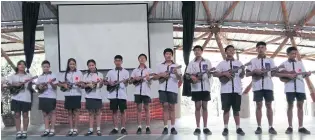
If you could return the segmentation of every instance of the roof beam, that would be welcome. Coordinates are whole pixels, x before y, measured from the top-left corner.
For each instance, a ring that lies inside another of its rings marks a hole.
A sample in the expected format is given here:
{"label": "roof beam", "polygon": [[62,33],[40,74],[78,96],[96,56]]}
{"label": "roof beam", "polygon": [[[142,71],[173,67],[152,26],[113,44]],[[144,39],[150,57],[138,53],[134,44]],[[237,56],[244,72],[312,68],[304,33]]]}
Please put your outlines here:
{"label": "roof beam", "polygon": [[237,5],[239,2],[240,1],[234,1],[227,11],[225,13],[221,19],[220,19],[219,23],[223,23],[223,22],[229,15],[234,9]]}
{"label": "roof beam", "polygon": [[[12,41],[19,43],[24,44],[23,40],[22,39],[18,39],[7,34],[2,33],[1,36],[2,38]],[[35,42],[35,49],[44,50],[44,46],[40,44],[36,44]]]}
{"label": "roof beam", "polygon": [[210,41],[213,35],[213,33],[210,33],[209,35],[202,46],[203,49],[205,49],[205,48]]}
{"label": "roof beam", "polygon": [[202,1],[202,3],[206,13],[208,23],[211,24],[212,22],[212,18],[208,4],[208,2],[206,1]]}
{"label": "roof beam", "polygon": [[305,18],[300,20],[299,23],[299,25],[294,28],[295,31],[299,30],[310,21],[315,14],[315,5],[312,10]]}
{"label": "roof beam", "polygon": [[[12,53],[6,55],[8,56],[20,56],[25,55],[24,52],[20,52],[22,53]],[[42,54],[46,52],[42,50],[40,51],[35,51],[34,54]],[[2,57],[4,57],[3,55]]]}
{"label": "roof beam", "polygon": [[[266,43],[266,44],[270,44],[280,40],[284,38],[284,36],[280,36],[278,37],[273,39],[267,42]],[[245,49],[244,52],[248,52],[256,49],[256,47],[251,47],[253,48]]]}
{"label": "roof beam", "polygon": [[277,56],[277,55],[283,48],[286,44],[289,38],[287,36],[280,45],[272,55],[271,58],[273,58]]}
{"label": "roof beam", "polygon": [[301,57],[302,59],[306,58],[310,58],[315,57],[315,54],[308,54],[310,55],[305,55]]}
{"label": "roof beam", "polygon": [[152,6],[150,8],[148,12],[148,16],[149,18],[152,14],[154,10],[155,12],[156,7],[158,3],[158,1],[154,1]]}
{"label": "roof beam", "polygon": [[[291,44],[293,47],[297,48],[297,47],[294,37],[291,36],[290,38]],[[299,52],[299,50],[297,54],[297,59],[300,60],[301,60],[301,56]]]}
{"label": "roof beam", "polygon": [[221,44],[221,39],[218,33],[215,33],[215,38],[219,49],[223,59],[225,60],[226,59],[226,55],[224,50],[223,47],[222,42]]}
{"label": "roof beam", "polygon": [[58,11],[56,7],[51,4],[51,2],[47,2],[45,3],[49,10],[57,17],[58,15]]}
{"label": "roof beam", "polygon": [[282,9],[281,7],[282,10],[283,20],[285,24],[285,28],[288,29],[289,27],[288,13],[287,10],[285,1],[281,1],[281,5]]}
{"label": "roof beam", "polygon": [[210,33],[208,32],[206,32],[202,34],[193,40],[193,42],[195,42],[201,39],[202,39]]}

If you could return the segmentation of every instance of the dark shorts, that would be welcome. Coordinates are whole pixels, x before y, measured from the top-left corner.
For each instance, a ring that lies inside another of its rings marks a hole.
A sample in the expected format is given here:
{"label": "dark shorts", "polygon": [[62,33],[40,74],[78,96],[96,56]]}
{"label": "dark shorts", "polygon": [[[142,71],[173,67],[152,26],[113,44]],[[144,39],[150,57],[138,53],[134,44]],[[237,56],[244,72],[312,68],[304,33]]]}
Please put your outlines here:
{"label": "dark shorts", "polygon": [[64,108],[68,110],[81,109],[81,96],[65,96],[65,99]]}
{"label": "dark shorts", "polygon": [[177,103],[177,98],[178,94],[176,93],[165,91],[163,91],[159,90],[159,97],[160,103],[164,103],[175,104]]}
{"label": "dark shorts", "polygon": [[286,98],[288,103],[293,103],[295,101],[295,97],[297,101],[302,101],[306,100],[306,94],[305,93],[291,92],[286,92]]}
{"label": "dark shorts", "polygon": [[86,100],[86,104],[85,105],[86,109],[90,111],[94,110],[98,110],[102,108],[103,104],[102,103],[102,99],[97,99],[89,98],[85,98]]}
{"label": "dark shorts", "polygon": [[127,103],[125,99],[110,99],[110,110],[115,111],[119,110],[118,109],[118,107],[121,112],[122,112],[127,109]]}
{"label": "dark shorts", "polygon": [[24,112],[22,113],[30,111],[32,107],[32,103],[20,101],[14,100],[12,100],[11,103],[11,111],[18,112]]}
{"label": "dark shorts", "polygon": [[39,110],[41,110],[46,113],[50,113],[51,111],[55,110],[56,106],[56,99],[48,98],[39,98]]}
{"label": "dark shorts", "polygon": [[194,102],[201,101],[210,101],[211,100],[211,96],[209,91],[192,91],[192,101],[196,101]]}
{"label": "dark shorts", "polygon": [[264,98],[265,100],[265,102],[270,102],[274,101],[274,97],[273,93],[274,94],[272,90],[261,90],[257,91],[254,91],[254,97],[253,101],[258,102],[262,102],[263,100]]}
{"label": "dark shorts", "polygon": [[223,93],[222,95],[221,93],[221,98],[222,110],[227,111],[229,111],[232,106],[233,111],[240,111],[241,101],[241,95],[240,95],[237,93]]}
{"label": "dark shorts", "polygon": [[133,95],[135,96],[135,100],[134,100],[136,104],[141,104],[142,103],[146,105],[150,103],[151,103],[151,98],[149,96],[137,95]]}

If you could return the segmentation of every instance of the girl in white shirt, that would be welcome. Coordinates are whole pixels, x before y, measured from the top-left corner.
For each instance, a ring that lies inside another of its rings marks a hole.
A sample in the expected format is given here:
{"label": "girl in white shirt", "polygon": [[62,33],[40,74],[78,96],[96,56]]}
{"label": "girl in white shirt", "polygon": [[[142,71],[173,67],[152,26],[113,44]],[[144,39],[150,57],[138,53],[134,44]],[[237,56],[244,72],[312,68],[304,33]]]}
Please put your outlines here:
{"label": "girl in white shirt", "polygon": [[[51,137],[55,135],[54,126],[55,126],[56,118],[56,114],[55,110],[56,106],[56,95],[57,83],[55,74],[53,74],[50,70],[50,62],[46,60],[42,62],[42,64],[43,74],[40,76],[36,82],[36,87],[38,90],[42,90],[42,91],[38,97],[39,97],[39,110],[42,110],[44,118],[45,128],[44,133],[40,136],[44,137],[48,136]],[[50,120],[51,122],[51,126],[50,125]],[[50,127],[52,128],[50,130],[49,127]]]}
{"label": "girl in white shirt", "polygon": [[102,95],[101,97],[102,91],[103,81],[103,77],[102,73],[97,72],[96,63],[93,59],[91,59],[87,61],[88,71],[84,76],[84,79],[85,85],[84,85],[86,93],[85,100],[86,98],[86,108],[89,112],[89,126],[90,126],[89,130],[85,135],[85,136],[89,136],[93,134],[93,131],[94,117],[96,117],[97,131],[97,135],[100,136],[101,136],[100,126],[101,122],[101,109],[103,105],[102,102]]}
{"label": "girl in white shirt", "polygon": [[[83,76],[81,71],[77,70],[76,69],[76,60],[73,58],[69,58],[67,64],[67,68],[65,74],[64,79],[61,79],[61,83],[59,85],[66,88],[65,95],[65,101],[64,106],[67,111],[68,109],[68,118],[69,120],[70,130],[67,135],[68,136],[77,136],[78,134],[77,126],[79,119],[79,111],[81,108],[81,98],[82,92],[81,92],[83,85],[81,79],[82,81]],[[68,88],[71,87],[68,85],[72,85],[72,88]]]}

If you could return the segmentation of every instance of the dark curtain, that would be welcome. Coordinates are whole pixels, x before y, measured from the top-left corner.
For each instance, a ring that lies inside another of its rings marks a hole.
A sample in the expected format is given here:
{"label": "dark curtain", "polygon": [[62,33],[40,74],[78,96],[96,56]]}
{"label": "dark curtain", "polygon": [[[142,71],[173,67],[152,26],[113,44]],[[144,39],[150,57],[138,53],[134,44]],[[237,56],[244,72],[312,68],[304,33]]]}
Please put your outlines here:
{"label": "dark curtain", "polygon": [[[22,2],[22,13],[23,29],[23,33],[24,49],[25,57],[27,72],[28,74],[32,63],[34,55],[35,47],[35,35],[38,17],[39,13],[40,3],[36,2]],[[28,86],[28,87],[31,92],[31,99],[33,102],[33,95],[34,91],[32,87],[31,82]]]}
{"label": "dark curtain", "polygon": [[[192,49],[193,40],[194,36],[195,16],[195,2],[193,1],[183,1],[182,4],[182,9],[183,27],[183,56],[186,67],[185,70],[186,73],[187,66],[188,66],[190,53]],[[185,96],[191,96],[191,86],[189,81],[184,76],[183,87],[182,95]]]}
{"label": "dark curtain", "polygon": [[31,66],[34,54],[35,48],[35,34],[37,23],[39,12],[40,4],[37,2],[22,2],[22,12],[23,30],[23,34],[24,48],[25,58],[27,71],[28,73]]}

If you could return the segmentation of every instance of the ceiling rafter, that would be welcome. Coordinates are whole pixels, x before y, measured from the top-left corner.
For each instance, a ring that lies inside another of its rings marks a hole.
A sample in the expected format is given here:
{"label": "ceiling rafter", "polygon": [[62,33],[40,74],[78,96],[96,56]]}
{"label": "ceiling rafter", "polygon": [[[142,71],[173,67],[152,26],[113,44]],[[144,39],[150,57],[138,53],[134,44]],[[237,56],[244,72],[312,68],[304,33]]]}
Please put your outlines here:
{"label": "ceiling rafter", "polygon": [[[16,38],[4,33],[3,34],[2,32],[1,37],[7,40],[13,41],[19,43],[24,44],[24,41],[22,39]],[[35,42],[35,48],[40,50],[44,50],[44,46],[40,44],[36,44]]]}

